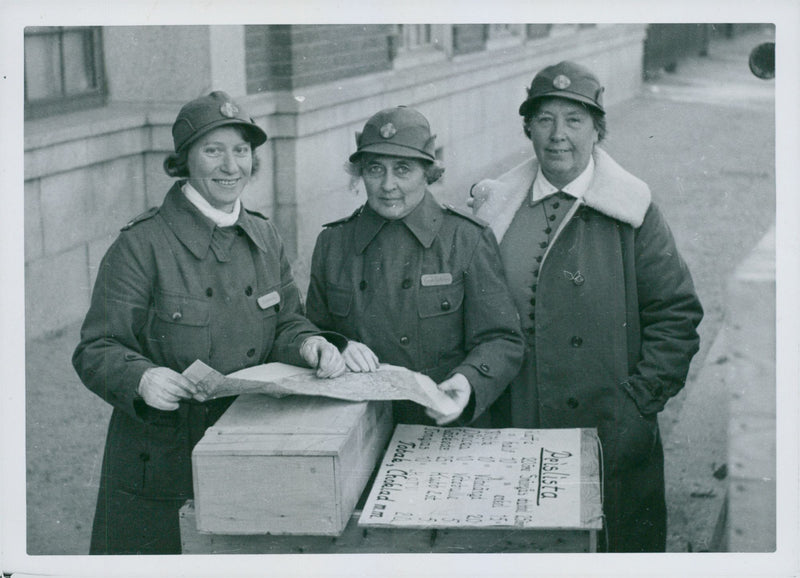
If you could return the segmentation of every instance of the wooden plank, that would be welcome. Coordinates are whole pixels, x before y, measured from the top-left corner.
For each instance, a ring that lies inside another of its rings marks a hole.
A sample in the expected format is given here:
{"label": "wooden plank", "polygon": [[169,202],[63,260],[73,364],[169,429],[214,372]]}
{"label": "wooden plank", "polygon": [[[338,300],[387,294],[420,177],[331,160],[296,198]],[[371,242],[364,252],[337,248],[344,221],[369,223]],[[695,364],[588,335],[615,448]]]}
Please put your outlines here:
{"label": "wooden plank", "polygon": [[581,430],[581,519],[583,528],[602,529],[603,516],[602,505],[601,470],[599,458],[599,439],[595,428]]}
{"label": "wooden plank", "polygon": [[380,553],[567,553],[596,552],[597,531],[593,530],[475,530],[441,530],[362,528],[357,523],[360,512],[355,512],[341,535],[337,537],[307,536],[245,535],[240,536],[202,533],[197,531],[193,501],[189,500],[180,511],[180,524],[183,554],[262,554],[323,553],[327,554]]}

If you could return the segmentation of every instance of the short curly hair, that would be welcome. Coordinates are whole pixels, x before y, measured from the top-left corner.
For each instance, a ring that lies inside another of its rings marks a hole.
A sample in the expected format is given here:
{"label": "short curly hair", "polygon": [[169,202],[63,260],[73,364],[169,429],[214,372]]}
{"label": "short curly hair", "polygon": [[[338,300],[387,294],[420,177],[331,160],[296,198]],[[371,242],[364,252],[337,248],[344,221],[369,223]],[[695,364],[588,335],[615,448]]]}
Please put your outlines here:
{"label": "short curly hair", "polygon": [[[188,161],[188,155],[189,151],[195,144],[185,147],[179,152],[170,153],[165,159],[163,163],[163,167],[167,175],[174,178],[189,178]],[[246,130],[236,127],[246,142],[248,142],[251,146],[252,163],[251,170],[251,176],[255,176],[260,167],[260,161]]]}
{"label": "short curly hair", "polygon": [[[581,106],[591,115],[594,126],[598,134],[598,142],[602,142],[607,134],[607,130],[605,114],[593,107],[576,101],[568,100]],[[530,123],[532,119],[538,112],[542,104],[548,100],[548,98],[555,99],[560,97],[546,97],[533,101],[527,114],[523,118],[523,130],[526,137],[530,140],[531,138]]]}
{"label": "short curly hair", "polygon": [[[415,160],[421,164],[428,184],[431,184],[439,180],[445,172],[445,168],[443,164],[440,160],[430,161],[424,159],[413,157],[407,157],[411,160]],[[352,177],[357,178],[362,177],[364,163],[365,159],[370,158],[370,153],[365,153],[358,156],[355,162],[346,162],[344,166],[345,171]],[[376,157],[381,155],[372,155]]]}

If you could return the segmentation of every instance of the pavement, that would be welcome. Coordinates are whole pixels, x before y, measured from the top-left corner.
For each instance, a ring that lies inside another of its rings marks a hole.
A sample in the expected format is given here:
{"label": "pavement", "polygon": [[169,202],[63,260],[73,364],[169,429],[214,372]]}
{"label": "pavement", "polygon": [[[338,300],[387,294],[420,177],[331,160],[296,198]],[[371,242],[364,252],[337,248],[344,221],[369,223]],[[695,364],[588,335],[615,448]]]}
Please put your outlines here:
{"label": "pavement", "polygon": [[[752,347],[745,346],[753,335],[768,335],[774,316],[774,292],[763,291],[763,273],[771,260],[774,285],[774,249],[769,236],[775,218],[774,155],[774,82],[758,80],[747,69],[747,56],[754,45],[770,37],[768,33],[754,32],[731,39],[713,39],[708,55],[680,61],[676,71],[647,82],[640,97],[610,108],[607,149],[621,164],[649,183],[675,234],[680,249],[693,272],[707,315],[701,326],[701,350],[694,361],[687,386],[660,417],[665,445],[669,515],[668,552],[715,551],[732,546],[750,551],[765,551],[774,540],[774,488],[771,508],[766,491],[766,508],[752,501],[762,481],[750,479],[750,470],[729,456],[728,424],[735,413],[738,425],[758,422],[758,436],[737,436],[738,449],[746,454],[756,444],[774,444],[774,405],[758,404],[756,416],[748,413],[747,389],[756,394],[754,387],[742,387],[742,376],[767,392],[774,391],[774,354],[769,356],[769,340]],[[86,554],[109,407],[82,387],[68,362],[78,338],[77,324],[54,335],[26,343],[28,553],[33,554]],[[741,272],[744,263],[758,264],[762,273],[757,282]],[[748,532],[742,515],[760,520],[757,535]],[[758,325],[749,335],[733,334],[742,322]],[[732,523],[748,544],[726,539]],[[751,291],[760,291],[760,299],[747,299]],[[726,501],[730,503],[731,520],[726,520]],[[774,471],[774,461],[758,464]],[[740,483],[732,493],[729,488],[732,479]],[[758,506],[743,510],[738,505]]]}

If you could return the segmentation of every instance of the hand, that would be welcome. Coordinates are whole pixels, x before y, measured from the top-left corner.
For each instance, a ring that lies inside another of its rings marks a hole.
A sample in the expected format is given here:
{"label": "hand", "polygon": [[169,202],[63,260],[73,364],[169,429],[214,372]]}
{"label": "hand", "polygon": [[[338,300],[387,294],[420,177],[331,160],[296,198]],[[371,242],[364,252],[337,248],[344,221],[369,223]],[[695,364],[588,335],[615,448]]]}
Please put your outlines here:
{"label": "hand", "polygon": [[166,367],[153,367],[146,370],[141,377],[138,388],[138,393],[144,400],[146,404],[156,409],[167,411],[172,411],[178,409],[180,400],[192,398],[197,392],[196,386],[180,373]]}
{"label": "hand", "polygon": [[349,341],[347,346],[342,354],[347,367],[351,372],[372,372],[378,370],[380,363],[378,357],[369,347],[362,343],[355,341]]}
{"label": "hand", "polygon": [[459,373],[456,373],[450,378],[441,383],[437,386],[439,390],[451,397],[459,407],[459,411],[449,414],[443,414],[435,411],[430,408],[426,409],[426,414],[440,426],[450,423],[457,419],[463,412],[469,402],[471,394],[471,387],[466,377]]}
{"label": "hand", "polygon": [[303,358],[310,367],[317,368],[316,376],[320,378],[333,378],[342,375],[346,369],[345,361],[337,348],[321,336],[311,336],[306,339],[301,346],[300,353]]}

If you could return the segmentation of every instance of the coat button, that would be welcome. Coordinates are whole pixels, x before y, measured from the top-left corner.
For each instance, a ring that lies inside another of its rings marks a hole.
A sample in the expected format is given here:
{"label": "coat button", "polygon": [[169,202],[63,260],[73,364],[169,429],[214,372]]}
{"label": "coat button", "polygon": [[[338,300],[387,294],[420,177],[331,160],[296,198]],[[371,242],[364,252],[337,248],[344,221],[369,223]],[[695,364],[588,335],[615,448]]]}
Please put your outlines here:
{"label": "coat button", "polygon": [[359,289],[362,291],[366,290],[366,289],[368,285],[366,281],[365,280],[361,280],[359,284]]}
{"label": "coat button", "polygon": [[250,296],[253,294],[253,290],[252,286],[248,285],[245,290],[245,292],[246,296]]}
{"label": "coat button", "polygon": [[585,278],[580,274],[576,274],[573,279],[573,283],[577,286],[580,286],[584,284],[585,280]]}
{"label": "coat button", "polygon": [[209,287],[209,288],[206,289],[206,293],[207,297],[212,297],[213,295],[213,289]]}
{"label": "coat button", "polygon": [[577,348],[581,346],[583,342],[582,338],[578,336],[573,336],[575,337],[572,337],[570,342],[572,346]]}
{"label": "coat button", "polygon": [[570,397],[567,401],[568,408],[569,407],[573,409],[577,408],[579,405],[579,403],[577,399],[573,397]]}
{"label": "coat button", "polygon": [[252,357],[255,355],[256,351],[253,347],[246,352],[247,357]]}
{"label": "coat button", "polygon": [[172,314],[172,319],[175,321],[177,321],[181,319],[182,318],[182,314],[178,311],[177,311]]}
{"label": "coat button", "polygon": [[548,227],[544,229],[544,232],[549,235],[552,231],[552,228],[550,227]]}
{"label": "coat button", "polygon": [[543,258],[543,255],[542,257],[541,255],[536,257],[536,261],[537,263],[541,263],[541,262]]}
{"label": "coat button", "polygon": [[404,289],[408,289],[412,286],[412,282],[411,279],[407,278],[402,281],[402,288]]}
{"label": "coat button", "polygon": [[536,303],[536,298],[534,297],[533,296],[530,300],[530,303],[533,307]]}
{"label": "coat button", "polygon": [[409,341],[409,338],[406,336],[402,336],[399,341],[401,345],[408,345]]}
{"label": "coat button", "polygon": [[489,373],[490,369],[489,365],[484,363],[482,364],[480,364],[479,369],[484,373]]}
{"label": "coat button", "polygon": [[556,219],[556,215],[551,215],[547,218],[551,221],[554,221]]}
{"label": "coat button", "polygon": [[535,319],[535,313],[531,312],[528,316],[531,320]]}
{"label": "coat button", "polygon": [[441,308],[443,311],[447,311],[450,310],[451,306],[448,300],[444,300],[441,304]]}
{"label": "coat button", "polygon": [[539,244],[541,248],[546,248],[548,244],[547,241],[542,241],[544,242],[540,242],[540,244]]}
{"label": "coat button", "polygon": [[533,271],[533,273],[534,277],[538,277],[539,273],[539,269],[537,269]]}
{"label": "coat button", "polygon": [[552,206],[554,209],[558,209],[560,205],[561,204],[557,201],[553,203]]}

